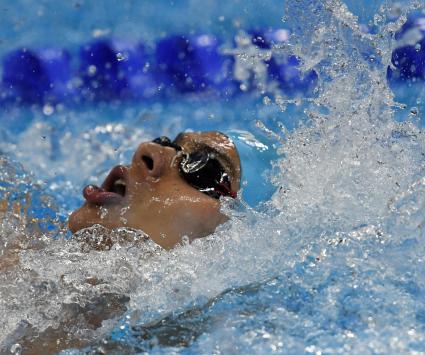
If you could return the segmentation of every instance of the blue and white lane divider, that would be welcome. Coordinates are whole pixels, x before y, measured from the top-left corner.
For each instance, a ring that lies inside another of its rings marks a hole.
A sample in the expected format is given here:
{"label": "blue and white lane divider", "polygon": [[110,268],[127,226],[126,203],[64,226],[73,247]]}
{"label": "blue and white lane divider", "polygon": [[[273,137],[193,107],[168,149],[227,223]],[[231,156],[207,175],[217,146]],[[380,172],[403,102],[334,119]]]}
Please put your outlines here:
{"label": "blue and white lane divider", "polygon": [[[228,97],[241,92],[240,84],[233,74],[235,63],[235,56],[221,50],[224,44],[215,36],[210,34],[188,35],[181,34],[169,36],[157,42],[155,48],[148,48],[141,43],[109,39],[97,39],[83,45],[74,56],[64,49],[50,48],[37,49],[21,48],[8,53],[3,57],[2,74],[0,89],[0,104],[67,104],[108,100],[143,99],[176,93],[214,92],[219,95]],[[416,13],[411,16],[396,35],[398,46],[392,54],[392,67],[388,69],[388,79],[392,81],[400,81],[425,79],[425,13]],[[281,90],[290,95],[310,92],[317,84],[317,74],[313,69],[301,73],[300,66],[302,59],[292,55],[279,57],[274,55],[264,60],[269,80],[277,83]],[[270,49],[289,40],[289,31],[284,29],[248,30],[252,44],[260,50]]]}
{"label": "blue and white lane divider", "polygon": [[[235,59],[233,55],[222,51],[223,43],[215,36],[210,34],[186,35],[182,34],[169,36],[158,41],[153,49],[138,43],[102,38],[84,44],[76,54],[72,55],[66,50],[58,49],[36,49],[22,48],[9,53],[3,58],[2,79],[0,89],[0,103],[46,104],[91,102],[105,100],[142,99],[177,93],[188,93],[211,92],[227,97],[241,93],[240,84],[233,74]],[[301,73],[298,67],[300,62],[299,58],[291,56],[282,60],[271,59],[265,62],[268,69],[269,79],[279,82],[281,88],[289,94],[308,91],[313,86],[317,77],[316,72]],[[250,32],[253,45],[261,50],[289,39],[289,32],[285,29]]]}
{"label": "blue and white lane divider", "polygon": [[[318,77],[316,72],[313,70],[309,70],[303,73],[299,68],[302,62],[302,59],[293,55],[282,56],[281,57],[273,56],[270,59],[266,60],[268,74],[271,79],[277,82],[282,90],[287,93],[310,92],[316,85]],[[249,32],[252,37],[252,43],[262,49],[270,49],[274,46],[278,46],[288,41],[290,37],[290,32],[285,29],[270,29],[265,31],[257,30],[253,30]]]}
{"label": "blue and white lane divider", "polygon": [[155,51],[155,59],[157,70],[156,74],[161,85],[165,88],[182,92],[193,92],[202,91],[210,89],[225,89],[231,85],[233,58],[220,53],[221,42],[213,35],[204,34],[202,35],[189,35],[191,36],[179,35],[171,36],[161,40],[157,43]]}
{"label": "blue and white lane divider", "polygon": [[58,49],[47,48],[39,50],[33,50],[22,48],[9,53],[3,59],[3,68],[1,96],[3,102],[36,103],[53,102],[53,103],[66,101],[75,95],[75,90],[71,84],[72,79],[71,62],[71,57],[67,51]]}
{"label": "blue and white lane divider", "polygon": [[421,12],[416,13],[412,14],[397,33],[395,37],[398,43],[397,48],[393,51],[391,60],[393,67],[388,68],[387,76],[390,81],[406,81],[425,80],[425,13]]}
{"label": "blue and white lane divider", "polygon": [[120,41],[103,39],[88,43],[81,48],[79,59],[79,69],[76,76],[80,81],[76,83],[82,98],[90,100],[95,100],[112,99],[116,98],[121,99],[143,97],[150,97],[156,94],[156,82],[154,77],[151,73],[149,54],[143,44]]}

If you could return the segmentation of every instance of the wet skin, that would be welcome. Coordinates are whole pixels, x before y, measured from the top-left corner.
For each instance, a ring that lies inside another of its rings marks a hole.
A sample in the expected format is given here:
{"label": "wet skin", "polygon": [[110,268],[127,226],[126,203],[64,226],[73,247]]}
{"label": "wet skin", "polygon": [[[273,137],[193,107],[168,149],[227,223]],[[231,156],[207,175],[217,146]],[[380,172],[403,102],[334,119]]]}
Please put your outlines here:
{"label": "wet skin", "polygon": [[238,153],[233,143],[227,136],[218,132],[180,133],[173,142],[182,148],[180,152],[173,147],[151,142],[142,143],[137,149],[129,166],[118,166],[112,169],[101,188],[89,186],[84,189],[85,204],[69,216],[69,228],[73,233],[84,228],[99,224],[109,229],[124,227],[139,229],[148,234],[154,242],[167,249],[171,249],[186,236],[191,240],[211,234],[218,225],[226,221],[227,217],[220,212],[220,200],[206,194],[190,184],[181,174],[180,166],[184,153],[192,153],[206,150],[214,155],[227,174],[229,180],[227,196],[235,196],[240,186],[240,161]]}

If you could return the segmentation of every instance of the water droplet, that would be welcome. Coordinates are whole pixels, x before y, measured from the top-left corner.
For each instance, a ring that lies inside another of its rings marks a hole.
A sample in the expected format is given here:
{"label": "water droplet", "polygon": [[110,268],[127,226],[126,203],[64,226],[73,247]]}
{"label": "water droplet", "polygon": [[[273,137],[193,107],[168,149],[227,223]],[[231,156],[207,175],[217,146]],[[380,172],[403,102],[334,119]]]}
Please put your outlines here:
{"label": "water droplet", "polygon": [[381,24],[383,20],[383,17],[380,15],[376,14],[373,19],[374,20],[374,24],[377,26]]}
{"label": "water droplet", "polygon": [[271,103],[271,99],[267,96],[266,95],[263,99],[263,104],[265,105],[269,105]]}
{"label": "water droplet", "polygon": [[240,90],[244,92],[246,92],[248,89],[247,85],[242,83],[241,85],[240,83]]}
{"label": "water droplet", "polygon": [[102,207],[100,209],[100,218],[102,219],[106,218],[106,217],[108,214],[108,210],[106,208]]}
{"label": "water droplet", "polygon": [[415,49],[418,53],[421,49],[421,44],[419,43],[418,42],[415,46]]}
{"label": "water droplet", "polygon": [[148,71],[150,68],[150,64],[151,63],[147,62],[144,64],[143,71],[144,73],[148,72]]}
{"label": "water droplet", "polygon": [[48,104],[46,104],[47,105],[44,105],[42,110],[43,112],[43,114],[47,115],[45,116],[50,116],[54,111],[54,107],[52,105]]}
{"label": "water droplet", "polygon": [[94,65],[90,65],[87,70],[87,71],[90,76],[94,76],[97,70],[96,66]]}
{"label": "water droplet", "polygon": [[110,32],[110,30],[108,29],[95,29],[92,31],[92,35],[94,38],[98,38],[107,36]]}
{"label": "water droplet", "polygon": [[119,52],[116,54],[117,61],[123,61],[127,59],[125,55],[123,53]]}
{"label": "water droplet", "polygon": [[419,111],[417,107],[412,107],[410,110],[410,114],[415,116],[417,115]]}
{"label": "water droplet", "polygon": [[12,354],[19,355],[22,353],[22,346],[18,343],[11,345],[10,351]]}

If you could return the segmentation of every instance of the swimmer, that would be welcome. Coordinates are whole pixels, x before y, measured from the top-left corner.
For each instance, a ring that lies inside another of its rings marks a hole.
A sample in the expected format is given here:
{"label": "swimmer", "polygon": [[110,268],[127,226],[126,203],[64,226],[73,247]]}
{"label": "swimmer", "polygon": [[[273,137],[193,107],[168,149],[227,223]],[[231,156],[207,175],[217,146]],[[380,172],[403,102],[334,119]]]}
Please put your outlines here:
{"label": "swimmer", "polygon": [[[68,222],[70,230],[75,233],[88,227],[99,225],[111,230],[122,227],[141,230],[145,233],[157,244],[165,249],[172,249],[186,236],[191,240],[212,234],[219,224],[225,222],[228,218],[220,212],[220,197],[235,198],[240,186],[241,169],[239,155],[233,142],[224,134],[217,132],[204,132],[200,133],[180,133],[173,142],[165,136],[140,144],[133,156],[131,164],[127,166],[118,166],[112,169],[100,187],[90,185],[84,188],[83,193],[86,203],[71,214]],[[8,348],[15,343],[20,344],[23,354],[53,354],[68,348],[80,348],[90,344],[90,340],[83,340],[73,329],[98,329],[106,319],[118,319],[127,311],[128,295],[105,291],[100,297],[93,297],[83,306],[76,304],[61,304],[61,313],[65,315],[54,328],[50,327],[40,331],[29,323],[17,329],[16,333],[10,335]],[[5,254],[4,266],[0,254],[0,272],[8,272],[19,263],[19,245],[9,257]],[[90,277],[87,282],[94,286],[105,281]],[[108,249],[103,245],[88,242],[92,247],[99,250]],[[110,247],[110,240],[104,238],[103,243]]]}
{"label": "swimmer", "polygon": [[[220,212],[220,197],[235,198],[240,187],[241,169],[239,155],[233,142],[224,134],[218,132],[180,133],[173,142],[165,136],[140,144],[134,154],[130,166],[115,166],[107,176],[101,187],[90,185],[84,188],[83,193],[86,203],[71,214],[68,222],[70,230],[74,233],[97,224],[111,230],[122,227],[141,230],[145,233],[157,244],[165,249],[172,249],[186,236],[191,240],[212,234],[219,224],[225,222],[228,218]],[[129,295],[106,292],[101,295],[93,297],[83,306],[76,304],[61,304],[61,313],[67,315],[54,328],[50,327],[40,331],[29,323],[9,336],[9,349],[15,342],[21,345],[23,354],[54,354],[63,349],[88,346],[91,342],[82,338],[71,329],[98,329],[106,319],[119,319],[128,309]],[[3,268],[0,260],[0,272],[6,272],[10,267],[10,259],[15,267],[19,265],[18,248],[12,258],[7,258]],[[98,250],[108,249],[112,242],[106,238],[99,244],[95,242],[89,245]],[[87,285],[95,286],[106,281],[91,277],[87,281]]]}
{"label": "swimmer", "polygon": [[165,136],[140,144],[135,153],[129,166],[117,166],[112,169],[101,186],[90,185],[84,188],[83,194],[86,201],[83,206],[72,213],[69,219],[69,228],[74,233],[82,229],[95,225],[100,225],[108,229],[123,227],[142,230],[156,243],[167,250],[177,245],[185,236],[191,240],[212,234],[216,227],[226,221],[227,217],[220,212],[220,197],[228,197],[235,198],[240,187],[241,169],[239,155],[233,142],[221,132],[200,132],[198,133],[180,133],[173,142]]}

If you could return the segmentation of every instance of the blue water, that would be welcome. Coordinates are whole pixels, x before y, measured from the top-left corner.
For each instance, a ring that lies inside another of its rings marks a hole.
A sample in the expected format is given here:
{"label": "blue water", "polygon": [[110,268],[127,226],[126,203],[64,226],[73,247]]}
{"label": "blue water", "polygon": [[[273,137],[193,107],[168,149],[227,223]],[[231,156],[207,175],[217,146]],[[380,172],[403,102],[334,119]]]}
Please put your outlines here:
{"label": "blue water", "polygon": [[[308,98],[287,96],[274,90],[254,90],[225,99],[197,94],[178,94],[154,99],[88,103],[50,108],[36,105],[7,106],[0,115],[1,199],[9,192],[9,205],[16,204],[13,213],[1,211],[0,250],[3,254],[13,240],[21,240],[25,246],[18,269],[1,275],[0,313],[6,324],[0,326],[0,346],[19,352],[19,331],[30,324],[40,331],[56,326],[72,313],[73,305],[85,306],[107,294],[121,294],[131,298],[124,316],[106,322],[94,331],[81,322],[78,329],[68,329],[90,345],[66,353],[89,351],[169,353],[360,353],[413,353],[425,350],[425,280],[424,276],[425,192],[424,82],[387,84],[386,74],[392,48],[398,44],[390,41],[383,5],[393,6],[392,1],[296,1],[228,1],[226,5],[213,1],[99,2],[75,1],[60,5],[53,1],[19,1],[0,8],[6,14],[0,26],[0,56],[20,46],[62,46],[77,54],[79,46],[100,31],[108,38],[142,39],[151,44],[168,33],[213,32],[231,44],[239,29],[277,27],[296,28],[290,47],[274,48],[275,55],[288,52],[303,56],[306,66],[319,72],[318,91]],[[113,165],[127,163],[139,142],[161,135],[173,136],[183,130],[211,130],[221,130],[232,136],[240,150],[243,168],[242,200],[234,206],[223,206],[232,219],[209,238],[165,252],[123,245],[106,252],[82,251],[63,226],[69,213],[83,202],[81,188],[89,183],[99,183]],[[355,26],[360,23],[373,27],[374,37],[362,37]],[[17,212],[30,196],[27,215],[23,220]],[[95,276],[103,282],[92,286],[85,280]],[[410,5],[407,1],[398,3],[403,10]]]}

